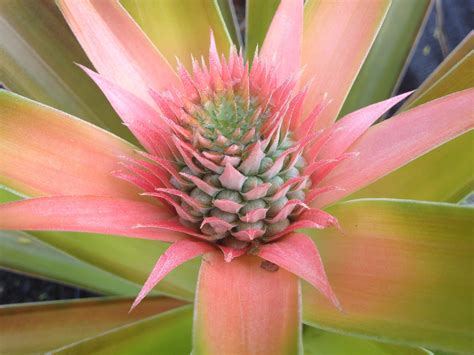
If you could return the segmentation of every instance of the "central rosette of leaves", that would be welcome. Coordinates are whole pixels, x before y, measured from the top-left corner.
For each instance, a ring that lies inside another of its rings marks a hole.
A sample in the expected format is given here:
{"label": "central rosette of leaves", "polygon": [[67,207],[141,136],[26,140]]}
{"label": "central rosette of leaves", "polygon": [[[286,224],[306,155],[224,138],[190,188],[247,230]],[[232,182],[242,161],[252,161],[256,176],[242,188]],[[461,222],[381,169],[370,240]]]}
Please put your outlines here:
{"label": "central rosette of leaves", "polygon": [[318,154],[330,135],[314,129],[316,119],[326,103],[322,101],[309,114],[303,115],[303,105],[307,90],[298,91],[297,78],[278,80],[275,76],[276,71],[255,56],[251,67],[233,48],[228,59],[218,56],[212,41],[208,65],[194,60],[192,74],[181,65],[177,65],[181,86],[165,92],[151,94],[159,109],[146,111],[151,115],[147,125],[130,123],[130,128],[142,136],[142,142],[148,153],[141,152],[146,160],[129,159],[124,163],[128,171],[117,172],[118,176],[140,187],[146,195],[156,198],[171,210],[175,217],[149,226],[137,226],[137,228],[161,228],[179,232],[217,244],[221,249],[233,252],[225,257],[229,260],[238,254],[235,250],[250,252],[263,243],[270,242],[301,228],[323,228],[337,224],[337,219],[320,210],[308,207],[318,196],[334,187],[318,187],[319,183],[345,156],[335,159],[318,160]]}
{"label": "central rosette of leaves", "polygon": [[[301,177],[300,170],[304,165],[303,157],[293,154],[296,150],[290,134],[281,137],[281,127],[268,125],[272,109],[271,104],[264,108],[258,98],[240,96],[238,92],[231,96],[224,93],[213,93],[210,97],[196,105],[188,113],[187,122],[180,126],[187,131],[186,138],[176,141],[178,148],[185,159],[178,165],[180,174],[186,181],[171,178],[171,183],[178,189],[187,194],[188,198],[182,198],[178,212],[182,224],[199,230],[211,240],[233,245],[240,242],[247,243],[254,240],[263,240],[283,231],[305,206],[303,202],[305,197],[306,179]],[[264,135],[264,131],[275,131],[270,135]]]}

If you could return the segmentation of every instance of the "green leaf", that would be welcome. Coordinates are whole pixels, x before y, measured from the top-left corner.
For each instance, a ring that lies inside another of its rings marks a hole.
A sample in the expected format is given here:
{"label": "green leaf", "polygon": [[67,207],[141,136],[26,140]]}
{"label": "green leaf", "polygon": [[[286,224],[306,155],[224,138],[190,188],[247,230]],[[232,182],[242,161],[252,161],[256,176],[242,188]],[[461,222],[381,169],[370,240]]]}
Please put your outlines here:
{"label": "green leaf", "polygon": [[4,186],[2,185],[0,185],[0,203],[9,202],[20,200],[23,198],[10,191]]}
{"label": "green leaf", "polygon": [[248,60],[252,60],[257,46],[261,48],[268,29],[279,4],[281,0],[268,0],[264,1],[258,0],[247,0],[246,3],[246,54]]}
{"label": "green leaf", "polygon": [[64,253],[59,250],[44,243],[28,233],[11,231],[0,231],[0,267],[9,269],[52,280],[63,283],[85,288],[92,291],[112,295],[119,295],[136,296],[140,290],[140,286],[130,282],[84,262]]}
{"label": "green leaf", "polygon": [[321,253],[330,283],[341,302],[344,312],[337,311],[317,291],[305,284],[303,290],[304,321],[308,324],[324,329],[396,343],[457,352],[473,352],[474,339],[472,299],[474,295],[474,286],[472,282],[472,258],[474,254],[474,232],[473,228],[474,208],[444,203],[433,203],[404,200],[367,199],[350,201],[332,206],[327,211],[339,219],[343,235],[336,228],[317,231],[307,231],[314,239]]}
{"label": "green leaf", "polygon": [[346,198],[346,200],[377,197],[410,199],[436,201],[457,202],[470,191],[474,188],[474,171],[472,167],[474,163],[474,158],[472,154],[472,148],[474,144],[474,131],[470,131],[444,144],[373,183]]}
{"label": "green leaf", "polygon": [[474,74],[473,70],[474,64],[474,51],[473,50],[452,67],[434,83],[428,88],[418,95],[416,99],[411,101],[410,103],[403,106],[403,110],[407,110],[442,96],[469,88],[474,86]]}
{"label": "green leaf", "polygon": [[61,110],[82,118],[107,129],[122,137],[134,142],[135,140],[129,131],[122,123],[98,88],[75,63],[92,66],[72,34],[53,0],[34,1],[26,0],[6,0],[0,2],[0,79],[3,85],[13,91]]}
{"label": "green leaf", "polygon": [[235,8],[232,0],[216,0],[223,18],[227,29],[231,37],[233,43],[240,47],[242,46],[242,40]]}
{"label": "green leaf", "polygon": [[184,306],[165,313],[116,328],[92,338],[77,342],[52,351],[52,354],[126,354],[161,354],[166,355],[187,354],[191,353],[192,347],[191,343],[192,325],[192,306]]}
{"label": "green leaf", "polygon": [[385,19],[372,47],[354,83],[339,115],[341,117],[351,112],[368,105],[389,98],[393,92],[407,63],[407,59],[414,48],[418,34],[423,24],[431,2],[430,0],[392,0],[391,5]]}
{"label": "green leaf", "polygon": [[[160,255],[165,251],[169,244],[151,240],[137,239],[96,234],[54,232],[36,232],[32,234],[41,240],[81,260],[133,282],[140,284],[144,283]],[[164,279],[160,283],[154,290],[182,299],[192,300],[199,266],[199,258],[185,264],[174,270]]]}
{"label": "green leaf", "polygon": [[304,351],[305,355],[342,355],[353,354],[376,355],[395,355],[399,354],[408,355],[426,355],[433,353],[420,348],[413,348],[377,342],[372,340],[362,339],[354,337],[325,331],[310,327],[305,327],[303,334]]}
{"label": "green leaf", "polygon": [[227,53],[232,42],[231,37],[228,31],[216,0],[182,0],[178,1],[160,0],[122,0],[121,3],[140,26],[173,67],[176,62],[176,57],[189,68],[191,67],[191,55],[197,58],[201,56],[208,58],[210,29],[214,34],[218,50],[223,53]]}
{"label": "green leaf", "polygon": [[[474,49],[474,32],[471,32],[449,55],[430,75],[409,98],[400,109],[401,112],[409,107],[413,107],[412,102],[416,100],[434,85],[441,79],[454,67]],[[470,76],[472,77],[472,72]]]}
{"label": "green leaf", "polygon": [[132,314],[128,312],[133,299],[113,298],[89,299],[46,302],[32,304],[10,305],[0,307],[0,352],[4,354],[21,353],[43,353],[62,346],[88,338],[115,328],[136,322],[156,314],[161,313],[182,305],[183,302],[164,297],[148,298]]}

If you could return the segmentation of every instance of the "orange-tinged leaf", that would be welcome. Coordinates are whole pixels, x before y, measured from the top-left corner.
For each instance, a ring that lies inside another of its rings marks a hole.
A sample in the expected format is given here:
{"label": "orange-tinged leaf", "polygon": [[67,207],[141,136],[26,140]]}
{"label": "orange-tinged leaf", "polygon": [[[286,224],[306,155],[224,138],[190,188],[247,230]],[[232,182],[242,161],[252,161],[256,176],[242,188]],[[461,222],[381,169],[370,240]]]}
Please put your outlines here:
{"label": "orange-tinged leaf", "polygon": [[64,113],[2,90],[0,94],[0,154],[2,162],[0,168],[0,183],[22,194],[39,196],[58,195],[91,195],[136,198],[138,191],[132,185],[112,176],[111,172],[117,168],[118,156],[135,156],[134,147],[117,137],[99,128]]}
{"label": "orange-tinged leaf", "polygon": [[417,42],[424,28],[434,1],[430,0],[391,0],[391,4],[387,14],[367,57],[346,99],[339,115],[341,117],[360,108],[388,98],[396,92],[407,67],[416,48]]}
{"label": "orange-tinged leaf", "polygon": [[80,66],[85,72],[95,83],[102,91],[122,120],[125,125],[128,126],[138,140],[148,152],[155,152],[154,147],[161,142],[160,137],[156,135],[151,127],[156,124],[160,125],[159,112],[131,92],[124,89],[115,83],[108,80],[103,76],[85,67]]}
{"label": "orange-tinged leaf", "polygon": [[166,297],[148,298],[134,314],[128,314],[128,309],[133,299],[112,298],[77,300],[8,306],[0,307],[0,352],[5,353],[34,353],[45,352],[82,339],[94,336],[100,333],[171,309],[186,303]]}
{"label": "orange-tinged leaf", "polygon": [[[351,199],[373,197],[402,198],[435,201],[457,202],[474,188],[474,177],[472,148],[474,144],[474,131],[470,131],[448,142],[391,173],[351,195],[346,198]],[[454,92],[472,87],[474,77],[472,72],[473,58],[474,35],[472,32],[443,62],[412,96],[416,97],[415,101],[410,98],[406,101],[409,105],[402,105],[402,111]]]}
{"label": "orange-tinged leaf", "polygon": [[[157,257],[163,253],[170,244],[148,239],[129,238],[97,234],[72,232],[32,232],[27,233],[61,252],[89,265],[94,273],[94,268],[102,269],[102,274],[113,275],[132,283],[134,290],[130,293],[117,290],[114,294],[136,296],[153,267]],[[192,260],[171,272],[157,287],[156,291],[171,295],[176,298],[190,300],[194,299],[194,290],[199,269],[199,260]],[[29,265],[27,269],[21,268],[18,263],[23,264],[27,262],[28,257],[3,266],[29,273],[40,273],[41,277],[52,278],[65,271],[54,270],[52,275],[40,265],[36,263]],[[109,287],[108,282],[98,275],[94,280],[90,278],[82,280],[82,287],[99,290],[105,293],[114,293]],[[22,198],[0,188],[0,200],[4,202],[17,201]],[[9,252],[0,254],[2,262],[8,262]],[[101,288],[93,287],[97,282],[101,283]],[[77,278],[81,275],[77,273],[72,278]],[[62,281],[74,283],[73,281],[63,279]],[[52,268],[58,268],[56,263]]]}
{"label": "orange-tinged leaf", "polygon": [[474,147],[474,131],[471,130],[421,156],[413,161],[349,196],[345,199],[375,198],[396,198],[432,201],[457,202],[474,189],[474,157],[472,153],[472,147]]}
{"label": "orange-tinged leaf", "polygon": [[146,354],[165,354],[173,355],[190,354],[192,349],[191,339],[192,337],[192,316],[193,310],[190,305],[185,305],[153,316],[120,326],[92,337],[83,339],[82,340],[51,351],[51,354]]}
{"label": "orange-tinged leaf", "polygon": [[302,84],[313,81],[304,109],[307,113],[327,94],[331,104],[320,114],[316,129],[328,126],[334,121],[356,77],[375,38],[390,4],[390,0],[368,0],[334,1],[310,0],[305,5],[305,19],[303,38],[302,66],[305,67],[302,78]]}
{"label": "orange-tinged leaf", "polygon": [[300,347],[299,288],[297,277],[281,268],[276,271],[269,271],[260,267],[262,259],[252,256],[244,256],[236,258],[229,263],[225,262],[220,253],[213,253],[205,256],[202,261],[195,304],[194,334],[193,338],[194,354],[297,354]]}
{"label": "orange-tinged leaf", "polygon": [[470,354],[473,350],[474,331],[472,326],[474,289],[472,281],[472,258],[474,254],[474,236],[472,223],[474,216],[474,208],[455,204],[422,202],[408,200],[366,199],[349,201],[329,207],[327,211],[339,219],[344,235],[336,229],[316,231],[306,230],[313,238],[320,251],[331,285],[344,307],[344,313],[339,312],[329,305],[323,297],[309,285],[303,285],[304,321],[309,324],[347,334],[372,338],[376,340]]}
{"label": "orange-tinged leaf", "polygon": [[331,287],[326,275],[322,261],[317,248],[309,237],[303,234],[297,233],[293,233],[275,242],[259,246],[258,256],[279,266],[308,282],[326,297],[336,307],[341,309],[341,306]]}
{"label": "orange-tinged leaf", "polygon": [[331,127],[332,134],[328,141],[324,144],[318,157],[322,159],[327,158],[337,158],[358,138],[365,133],[368,128],[383,114],[399,102],[411,94],[411,91],[380,102],[376,103],[353,112],[345,116]]}

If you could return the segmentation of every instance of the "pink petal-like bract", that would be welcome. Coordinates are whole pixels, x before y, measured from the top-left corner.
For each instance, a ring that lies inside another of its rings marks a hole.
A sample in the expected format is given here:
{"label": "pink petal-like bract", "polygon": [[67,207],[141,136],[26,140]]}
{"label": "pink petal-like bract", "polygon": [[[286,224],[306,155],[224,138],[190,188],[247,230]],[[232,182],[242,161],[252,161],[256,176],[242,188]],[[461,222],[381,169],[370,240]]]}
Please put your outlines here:
{"label": "pink petal-like bract", "polygon": [[328,298],[336,307],[340,308],[341,306],[329,283],[318,251],[314,243],[309,236],[303,234],[293,233],[273,243],[266,244],[259,247],[258,256],[275,264],[295,274],[308,282]]}
{"label": "pink petal-like bract", "polygon": [[271,273],[261,267],[263,260],[257,257],[248,255],[236,258],[229,263],[225,262],[217,252],[206,255],[203,259],[199,276],[195,304],[194,333],[194,350],[204,354],[291,354],[298,346],[300,329],[299,294],[298,279],[292,274],[283,269]]}
{"label": "pink petal-like bract", "polygon": [[205,242],[189,239],[184,239],[176,241],[160,257],[138,295],[132,305],[131,309],[132,311],[158,283],[171,271],[181,264],[202,254],[213,251],[215,249],[211,245]]}

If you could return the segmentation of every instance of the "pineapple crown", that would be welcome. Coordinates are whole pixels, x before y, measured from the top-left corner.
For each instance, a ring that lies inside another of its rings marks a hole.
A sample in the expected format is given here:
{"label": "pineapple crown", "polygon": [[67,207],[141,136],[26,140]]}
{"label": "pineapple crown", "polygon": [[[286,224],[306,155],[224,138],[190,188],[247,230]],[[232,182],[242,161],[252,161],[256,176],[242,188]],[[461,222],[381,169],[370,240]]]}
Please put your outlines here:
{"label": "pineapple crown", "polygon": [[[140,152],[145,159],[124,161],[128,173],[119,175],[143,189],[145,195],[157,198],[174,212],[181,231],[224,247],[246,251],[280,237],[293,230],[307,225],[313,214],[319,212],[307,207],[322,190],[312,187],[328,173],[328,165],[314,159],[329,135],[324,132],[312,133],[315,120],[327,102],[322,102],[303,120],[303,104],[307,89],[297,91],[297,77],[279,83],[272,69],[275,63],[268,65],[255,54],[251,67],[233,47],[228,58],[218,56],[214,40],[211,35],[209,64],[192,59],[192,74],[179,62],[177,70],[183,86],[163,93],[150,92],[161,112],[146,129],[152,129],[161,139],[145,143],[148,153]],[[329,223],[337,223],[333,217]]]}

